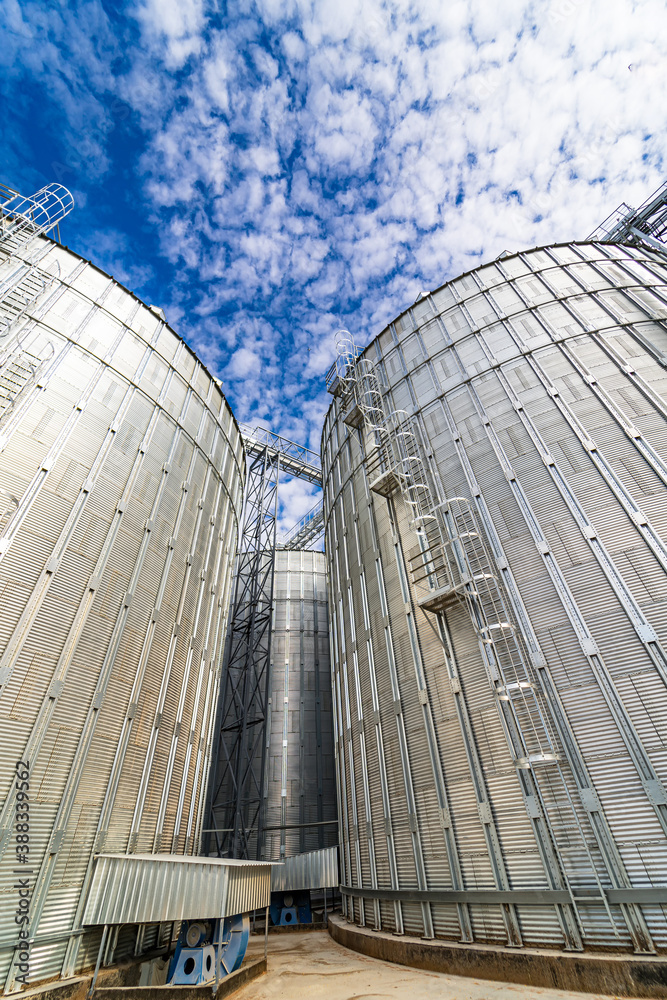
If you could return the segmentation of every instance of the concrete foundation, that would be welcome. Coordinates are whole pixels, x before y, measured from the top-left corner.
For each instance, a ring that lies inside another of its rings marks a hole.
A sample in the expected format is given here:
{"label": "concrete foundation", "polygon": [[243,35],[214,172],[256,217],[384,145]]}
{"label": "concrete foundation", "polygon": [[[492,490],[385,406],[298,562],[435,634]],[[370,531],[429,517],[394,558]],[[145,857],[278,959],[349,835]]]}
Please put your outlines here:
{"label": "concrete foundation", "polygon": [[[159,985],[139,986],[141,965],[145,963],[145,959],[140,962],[129,963],[100,970],[93,1000],[210,1000],[214,994],[211,984],[196,987]],[[85,1000],[92,981],[92,974],[43,984],[10,997],[33,1000]],[[266,972],[267,962],[263,956],[248,958],[240,968],[220,981],[216,996],[217,1000],[227,996]]]}
{"label": "concrete foundation", "polygon": [[441,940],[429,940],[375,931],[352,924],[339,914],[329,916],[329,932],[334,941],[366,956],[429,971],[544,988],[628,997],[667,998],[667,958],[660,957],[577,953],[539,949],[529,951],[480,945],[464,945]]}

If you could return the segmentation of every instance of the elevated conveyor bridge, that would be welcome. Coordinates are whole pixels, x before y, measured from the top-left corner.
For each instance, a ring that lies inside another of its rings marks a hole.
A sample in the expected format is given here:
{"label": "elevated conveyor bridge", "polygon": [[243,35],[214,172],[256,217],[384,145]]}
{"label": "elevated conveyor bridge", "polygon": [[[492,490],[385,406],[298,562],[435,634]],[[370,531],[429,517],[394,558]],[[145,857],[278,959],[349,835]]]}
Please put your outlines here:
{"label": "elevated conveyor bridge", "polygon": [[242,423],[241,430],[248,457],[254,458],[267,450],[274,460],[279,456],[281,469],[285,474],[299,478],[314,484],[321,485],[322,481],[322,474],[320,457],[317,453],[286,438],[260,426],[254,427]]}

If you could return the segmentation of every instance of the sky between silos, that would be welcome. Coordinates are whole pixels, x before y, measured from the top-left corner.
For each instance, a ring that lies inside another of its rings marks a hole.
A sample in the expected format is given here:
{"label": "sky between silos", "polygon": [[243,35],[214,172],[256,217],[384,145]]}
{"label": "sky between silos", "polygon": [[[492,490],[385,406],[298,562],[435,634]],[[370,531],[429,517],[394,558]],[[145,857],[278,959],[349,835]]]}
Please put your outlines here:
{"label": "sky between silos", "polygon": [[[421,293],[503,251],[585,236],[622,200],[637,206],[666,178],[667,11],[661,0],[418,0],[414,2],[317,0],[147,0],[126,4],[97,0],[5,0],[0,7],[0,77],[3,130],[1,180],[27,193],[54,179],[71,188],[78,206],[63,227],[63,241],[165,311],[169,321],[219,378],[239,420],[260,423],[318,450],[322,417],[329,403],[322,376],[333,359],[333,333],[346,325],[363,345]],[[283,492],[283,525],[287,527],[313,504],[315,489],[294,481]]]}

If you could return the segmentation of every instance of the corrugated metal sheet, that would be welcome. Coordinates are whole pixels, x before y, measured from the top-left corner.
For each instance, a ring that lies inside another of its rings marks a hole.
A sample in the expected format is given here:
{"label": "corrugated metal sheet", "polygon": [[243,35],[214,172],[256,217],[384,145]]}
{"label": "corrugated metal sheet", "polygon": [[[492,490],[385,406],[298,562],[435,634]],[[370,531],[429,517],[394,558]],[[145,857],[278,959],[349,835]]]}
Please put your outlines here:
{"label": "corrugated metal sheet", "polygon": [[[419,933],[465,940],[550,946],[605,948],[666,947],[654,908],[639,895],[623,910],[613,892],[663,886],[667,857],[664,727],[667,716],[667,592],[665,394],[667,267],[653,255],[637,248],[574,244],[504,257],[437,290],[389,327],[366,350],[366,357],[383,361],[387,409],[417,401],[414,411],[436,500],[462,496],[472,511],[474,532],[487,548],[495,599],[516,639],[527,687],[501,688],[465,604],[454,602],[438,615],[416,605],[420,594],[402,580],[401,561],[420,551],[401,498],[367,494],[364,469],[373,445],[367,431],[348,432],[340,399],[333,402],[325,422],[322,442],[332,633],[343,880],[355,893],[345,904],[351,919]],[[450,889],[456,877],[463,892],[490,889],[574,891],[565,907],[514,904],[513,913],[470,897],[465,912],[435,900],[427,910],[409,892]],[[514,738],[529,746],[551,745],[555,752],[523,773],[517,765]],[[515,736],[501,708],[506,698],[512,700]],[[349,433],[353,463],[340,461],[343,441]],[[526,782],[539,791],[539,808],[525,797]],[[364,898],[358,887],[377,888],[380,899]],[[609,909],[602,904],[601,891],[611,892]]]}
{"label": "corrugated metal sheet", "polygon": [[95,858],[91,883],[82,919],[83,926],[111,924],[152,923],[181,920],[225,917],[267,906],[271,900],[271,863],[188,857],[176,855],[126,855],[102,854]]}
{"label": "corrugated metal sheet", "polygon": [[272,629],[270,711],[267,723],[267,761],[264,796],[264,845],[262,856],[268,860],[278,860],[316,848],[325,848],[337,842],[337,817],[332,724],[326,564],[323,552],[303,550],[277,550],[274,579],[274,616]]}
{"label": "corrugated metal sheet", "polygon": [[272,865],[271,882],[271,891],[278,891],[338,887],[339,883],[338,854],[338,846],[333,846],[322,850],[310,852],[286,858],[284,863]]}
{"label": "corrugated metal sheet", "polygon": [[31,853],[36,886],[31,902],[35,960],[32,978],[76,972],[91,948],[80,923],[94,855],[102,851],[197,853],[200,845],[202,784],[205,780],[245,470],[239,430],[219,390],[172,330],[129,292],[64,248],[43,240],[45,266],[57,260],[61,274],[52,294],[33,308],[29,327],[11,328],[1,342],[0,374],[24,348],[41,351],[45,361],[34,384],[17,385],[15,397],[0,426],[0,481],[13,500],[7,513],[0,505],[0,723],[4,744],[0,789],[5,802],[0,813],[0,925],[6,930],[0,951],[0,975],[12,983],[15,844],[12,823],[15,802],[10,761],[31,760]]}

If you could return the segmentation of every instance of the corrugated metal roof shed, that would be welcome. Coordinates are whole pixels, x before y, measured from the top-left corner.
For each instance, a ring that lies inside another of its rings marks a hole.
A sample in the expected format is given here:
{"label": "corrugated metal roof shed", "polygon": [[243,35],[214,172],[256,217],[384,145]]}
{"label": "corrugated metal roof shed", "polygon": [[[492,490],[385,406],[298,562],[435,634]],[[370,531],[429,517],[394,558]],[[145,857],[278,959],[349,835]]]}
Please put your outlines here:
{"label": "corrugated metal roof shed", "polygon": [[97,856],[82,925],[102,925],[155,922],[230,916],[267,906],[270,900],[271,882],[271,863],[170,855],[140,855],[106,854]]}

